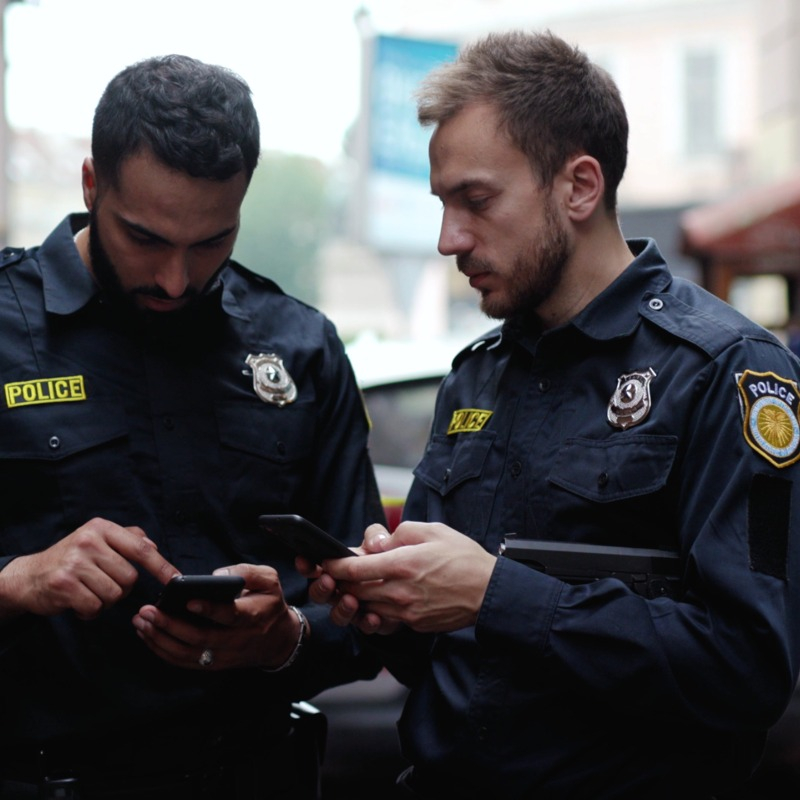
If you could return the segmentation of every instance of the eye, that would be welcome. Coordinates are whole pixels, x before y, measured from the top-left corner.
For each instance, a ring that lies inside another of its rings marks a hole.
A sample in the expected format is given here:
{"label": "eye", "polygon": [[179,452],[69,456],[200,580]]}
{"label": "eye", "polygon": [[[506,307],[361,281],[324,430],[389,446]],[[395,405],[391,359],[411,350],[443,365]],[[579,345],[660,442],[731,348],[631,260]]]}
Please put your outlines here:
{"label": "eye", "polygon": [[228,248],[236,233],[236,228],[223,231],[217,235],[205,240],[199,241],[192,245],[192,249],[196,251],[215,251],[224,248]]}
{"label": "eye", "polygon": [[225,244],[227,240],[227,236],[228,235],[201,242],[196,245],[197,248],[202,249],[212,250],[221,246]]}
{"label": "eye", "polygon": [[129,231],[129,237],[133,243],[139,246],[146,247],[156,247],[163,243],[159,239],[137,231],[133,231]]}
{"label": "eye", "polygon": [[467,203],[470,209],[477,211],[484,210],[488,204],[489,198],[486,196],[480,195],[482,196],[470,197],[467,198]]}

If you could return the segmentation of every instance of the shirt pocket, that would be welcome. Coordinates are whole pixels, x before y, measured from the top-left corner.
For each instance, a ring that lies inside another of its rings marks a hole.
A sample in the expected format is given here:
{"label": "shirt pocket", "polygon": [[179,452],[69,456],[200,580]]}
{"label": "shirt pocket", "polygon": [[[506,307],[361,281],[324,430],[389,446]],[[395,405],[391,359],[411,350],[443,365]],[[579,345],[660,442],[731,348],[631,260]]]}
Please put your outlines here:
{"label": "shirt pocket", "polygon": [[491,450],[496,438],[495,431],[478,431],[472,433],[449,436],[441,434],[434,435],[421,462],[414,471],[415,477],[428,488],[428,521],[441,521],[479,540],[488,522],[496,481],[489,480]]}
{"label": "shirt pocket", "polygon": [[95,516],[107,517],[122,524],[130,524],[129,515],[134,505],[133,499],[128,423],[124,409],[118,403],[95,399],[74,403],[45,404],[0,412],[0,516],[3,530],[3,550],[9,553],[32,552],[48,545]]}
{"label": "shirt pocket", "polygon": [[[642,536],[661,542],[674,512],[674,506],[669,499],[668,485],[677,450],[678,437],[640,434],[599,441],[581,438],[568,440],[560,450],[548,478],[550,484],[564,491],[553,491],[553,527],[557,530],[568,529],[582,537],[591,532],[599,534],[594,538],[607,539],[610,531],[614,537],[624,540],[632,536],[640,543]],[[640,519],[643,525],[635,531],[630,530],[630,519]]]}
{"label": "shirt pocket", "polygon": [[222,467],[227,495],[227,510],[236,520],[238,527],[258,536],[257,519],[260,514],[290,510],[296,511],[308,482],[308,476],[316,439],[315,407],[298,403],[280,407],[265,404],[221,403],[216,408],[221,450]]}

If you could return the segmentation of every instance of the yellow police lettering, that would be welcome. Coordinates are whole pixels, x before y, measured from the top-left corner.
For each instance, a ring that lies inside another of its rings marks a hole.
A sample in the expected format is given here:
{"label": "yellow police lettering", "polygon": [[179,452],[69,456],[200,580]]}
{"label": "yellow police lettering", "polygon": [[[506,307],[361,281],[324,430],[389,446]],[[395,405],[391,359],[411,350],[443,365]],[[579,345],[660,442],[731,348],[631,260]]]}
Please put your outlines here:
{"label": "yellow police lettering", "polygon": [[454,411],[447,432],[448,435],[467,432],[476,432],[482,430],[494,412],[482,409],[459,409]]}
{"label": "yellow police lettering", "polygon": [[56,403],[81,401],[86,399],[84,380],[83,375],[52,378],[46,378],[6,384],[4,388],[7,407],[12,408],[36,404]]}
{"label": "yellow police lettering", "polygon": [[5,387],[6,393],[7,405],[10,407],[15,405],[17,399],[22,394],[22,387],[18,384],[10,384]]}

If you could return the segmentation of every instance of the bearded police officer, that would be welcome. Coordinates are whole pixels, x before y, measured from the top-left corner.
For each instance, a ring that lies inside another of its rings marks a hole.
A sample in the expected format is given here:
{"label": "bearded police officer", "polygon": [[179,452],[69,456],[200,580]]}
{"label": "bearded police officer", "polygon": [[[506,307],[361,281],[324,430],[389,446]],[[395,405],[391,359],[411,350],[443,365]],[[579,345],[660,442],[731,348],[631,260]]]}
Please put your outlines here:
{"label": "bearded police officer", "polygon": [[[430,441],[417,469],[402,523],[390,537],[379,525],[367,530],[364,557],[327,562],[311,596],[333,602],[337,622],[356,621],[364,631],[384,633],[393,669],[412,689],[399,726],[405,755],[413,765],[400,782],[411,796],[430,798],[708,798],[746,779],[759,760],[767,729],[781,716],[795,687],[800,659],[800,528],[798,360],[773,336],[691,282],[672,277],[653,239],[624,240],[616,215],[616,189],[625,169],[628,126],[620,94],[608,75],[555,35],[512,32],[482,38],[428,78],[420,92],[419,119],[435,126],[430,146],[432,192],[444,203],[439,252],[455,256],[458,267],[479,294],[483,311],[504,323],[459,354],[439,393]],[[652,574],[649,566],[672,560],[675,574]],[[331,600],[335,580],[346,596]]]}
{"label": "bearded police officer", "polygon": [[[0,413],[0,661],[5,689],[0,737],[1,797],[158,798],[278,798],[299,796],[289,705],[334,683],[375,674],[377,666],[360,654],[355,636],[331,624],[321,607],[307,608],[306,583],[293,568],[292,558],[257,527],[260,513],[301,512],[341,539],[383,518],[366,446],[367,422],[351,369],[331,322],[232,260],[241,204],[259,157],[259,125],[246,83],[225,69],[175,55],[146,60],[121,71],[106,88],[95,113],[91,157],[83,163],[82,184],[87,214],[67,217],[38,249],[5,251],[0,272],[0,369],[5,401]],[[243,577],[245,589],[233,605],[195,600],[189,620],[164,612],[154,604],[172,575],[214,573]]]}

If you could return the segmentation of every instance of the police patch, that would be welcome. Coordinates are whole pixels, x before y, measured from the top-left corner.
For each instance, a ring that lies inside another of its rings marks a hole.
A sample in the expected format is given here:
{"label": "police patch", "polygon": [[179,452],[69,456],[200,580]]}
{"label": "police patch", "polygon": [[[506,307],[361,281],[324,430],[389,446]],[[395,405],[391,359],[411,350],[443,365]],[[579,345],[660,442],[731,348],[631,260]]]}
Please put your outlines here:
{"label": "police patch", "polygon": [[781,468],[791,465],[800,459],[800,423],[798,419],[799,402],[797,382],[780,377],[772,372],[762,373],[745,370],[737,379],[743,410],[743,429],[745,440],[752,449],[776,467]]}
{"label": "police patch", "polygon": [[468,408],[470,409],[459,409],[454,411],[447,431],[447,435],[451,435],[466,432],[476,432],[482,430],[494,412],[488,410]]}
{"label": "police patch", "polygon": [[81,401],[86,400],[86,395],[83,375],[52,378],[46,378],[9,383],[4,385],[4,393],[8,409],[24,406],[42,404]]}

